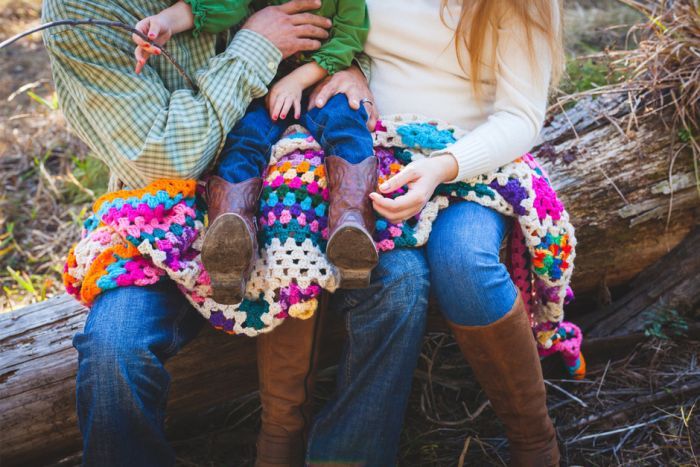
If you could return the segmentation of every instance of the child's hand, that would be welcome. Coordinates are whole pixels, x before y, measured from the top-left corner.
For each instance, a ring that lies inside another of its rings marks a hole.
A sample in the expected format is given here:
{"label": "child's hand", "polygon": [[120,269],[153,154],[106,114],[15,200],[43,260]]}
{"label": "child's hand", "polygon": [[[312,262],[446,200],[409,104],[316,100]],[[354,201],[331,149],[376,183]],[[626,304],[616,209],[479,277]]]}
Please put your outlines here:
{"label": "child's hand", "polygon": [[[171,37],[173,33],[173,28],[165,15],[159,14],[142,19],[135,25],[135,29],[143,33],[153,42],[159,45],[165,44]],[[133,33],[132,38],[137,45],[134,54],[137,61],[135,71],[138,75],[142,70],[151,55],[160,55],[161,52],[159,48],[152,46],[137,35]]]}
{"label": "child's hand", "polygon": [[275,83],[266,97],[266,103],[272,120],[285,119],[293,106],[295,119],[301,118],[301,101],[304,88],[294,74],[290,74]]}

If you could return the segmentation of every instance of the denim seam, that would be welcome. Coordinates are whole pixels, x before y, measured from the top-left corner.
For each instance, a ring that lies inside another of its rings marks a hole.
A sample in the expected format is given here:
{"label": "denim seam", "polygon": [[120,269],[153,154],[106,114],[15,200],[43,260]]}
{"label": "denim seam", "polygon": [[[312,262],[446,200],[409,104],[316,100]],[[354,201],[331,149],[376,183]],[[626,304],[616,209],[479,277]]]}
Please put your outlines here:
{"label": "denim seam", "polygon": [[167,348],[163,352],[164,361],[175,355],[174,354],[177,349],[179,340],[180,332],[180,325],[185,318],[189,309],[189,305],[186,301],[181,307],[181,311],[173,322],[172,327],[172,333],[173,337],[171,342]]}

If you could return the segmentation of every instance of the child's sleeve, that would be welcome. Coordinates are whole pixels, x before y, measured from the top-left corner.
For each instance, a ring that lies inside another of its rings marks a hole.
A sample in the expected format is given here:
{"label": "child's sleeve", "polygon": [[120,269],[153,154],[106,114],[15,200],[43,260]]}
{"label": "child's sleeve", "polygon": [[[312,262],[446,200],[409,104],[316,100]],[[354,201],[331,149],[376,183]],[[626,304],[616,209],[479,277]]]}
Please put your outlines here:
{"label": "child's sleeve", "polygon": [[183,0],[191,7],[194,17],[194,27],[193,32],[196,36],[202,31],[213,33],[218,33],[226,30],[236,25],[246,18],[249,12],[249,8],[250,0]]}
{"label": "child's sleeve", "polygon": [[330,39],[325,42],[319,50],[312,55],[313,60],[315,61],[331,75],[347,68],[351,65],[356,54],[362,52],[367,36],[369,28],[369,19],[366,5],[364,0],[337,0],[336,15],[332,18],[333,24]]}

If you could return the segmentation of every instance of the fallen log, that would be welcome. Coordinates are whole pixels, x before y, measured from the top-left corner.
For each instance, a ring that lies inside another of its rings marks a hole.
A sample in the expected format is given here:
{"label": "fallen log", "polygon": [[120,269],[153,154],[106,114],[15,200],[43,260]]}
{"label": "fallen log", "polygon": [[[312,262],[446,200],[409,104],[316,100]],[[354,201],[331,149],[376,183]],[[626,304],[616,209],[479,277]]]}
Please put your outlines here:
{"label": "fallen log", "polygon": [[[539,154],[558,191],[570,210],[579,240],[574,286],[580,291],[624,283],[676,246],[697,222],[697,208],[700,203],[692,176],[692,156],[683,152],[675,155],[672,183],[668,182],[672,140],[667,129],[655,122],[642,120],[634,135],[622,131],[613,121],[631,112],[626,100],[618,95],[609,95],[597,100],[583,100],[565,114],[556,116],[543,134],[548,145],[540,147]],[[0,315],[0,464],[29,466],[54,461],[80,450],[80,440],[74,408],[74,381],[76,369],[76,353],[71,344],[72,335],[83,326],[85,309],[68,297],[59,297],[34,306]],[[174,376],[168,411],[168,423],[219,405],[237,396],[254,390],[256,383],[254,340],[243,337],[232,337],[206,328],[199,337],[167,365]],[[324,353],[325,365],[337,358],[343,328],[337,320],[331,319],[325,336],[329,342]],[[212,352],[229,355],[230,359],[207,359]],[[672,213],[667,220],[671,187],[674,192]]]}
{"label": "fallen log", "polygon": [[[19,310],[0,314],[0,466],[17,466],[45,465],[81,450],[80,438],[75,411],[75,379],[77,367],[77,352],[71,345],[72,336],[83,327],[86,316],[85,308],[69,296],[64,295]],[[244,336],[233,337],[205,326],[198,337],[166,365],[173,376],[168,405],[166,423],[215,407],[255,390],[257,386],[257,372],[255,356],[255,340]],[[343,327],[337,315],[329,312],[322,347],[321,365],[330,365],[336,361],[340,347],[337,343],[343,341]],[[225,359],[207,357],[214,353],[231,356]]]}
{"label": "fallen log", "polygon": [[[575,292],[582,292],[624,284],[676,246],[700,220],[700,198],[691,149],[678,151],[677,136],[664,122],[662,112],[650,118],[640,117],[632,110],[633,99],[625,93],[605,95],[596,100],[589,98],[581,100],[568,112],[557,114],[543,133],[544,144],[536,153],[550,175],[555,189],[567,207],[576,230],[578,243],[573,285]],[[638,124],[628,128],[624,118],[637,118]]]}

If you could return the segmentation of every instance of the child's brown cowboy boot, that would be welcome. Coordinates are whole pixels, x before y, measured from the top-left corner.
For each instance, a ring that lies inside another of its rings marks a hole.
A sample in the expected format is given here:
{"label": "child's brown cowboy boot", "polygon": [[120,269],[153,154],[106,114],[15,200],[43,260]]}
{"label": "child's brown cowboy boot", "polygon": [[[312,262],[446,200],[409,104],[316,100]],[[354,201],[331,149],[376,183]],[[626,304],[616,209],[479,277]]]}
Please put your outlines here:
{"label": "child's brown cowboy boot", "polygon": [[376,221],[369,194],[376,190],[377,180],[377,158],[372,156],[357,164],[352,164],[337,156],[330,156],[325,159],[330,194],[329,207],[329,239],[326,251],[327,258],[341,271],[341,288],[363,288],[369,285],[371,271],[378,264],[378,252],[372,236]]}
{"label": "child's brown cowboy boot", "polygon": [[257,245],[255,216],[262,187],[262,178],[254,178],[235,184],[225,181],[222,177],[214,176],[207,183],[207,194],[209,227],[205,235],[202,248],[202,262],[210,277],[214,301],[223,304],[235,304],[241,302],[245,292],[246,282],[254,266],[257,255]]}

